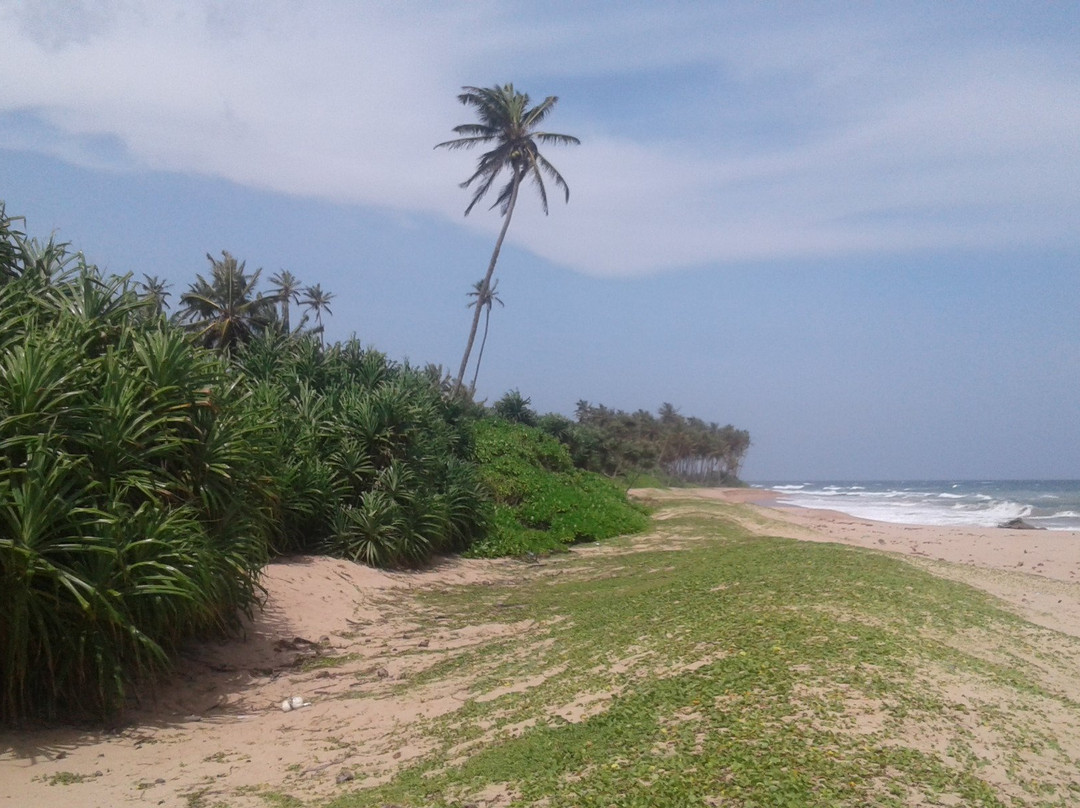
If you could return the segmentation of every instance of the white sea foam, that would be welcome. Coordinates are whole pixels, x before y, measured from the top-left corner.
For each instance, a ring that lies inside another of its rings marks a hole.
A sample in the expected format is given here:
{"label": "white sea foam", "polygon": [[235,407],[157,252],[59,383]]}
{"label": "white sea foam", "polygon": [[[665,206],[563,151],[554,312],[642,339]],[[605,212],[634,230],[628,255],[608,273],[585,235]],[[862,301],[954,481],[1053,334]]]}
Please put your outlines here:
{"label": "white sea foam", "polygon": [[[1040,498],[1034,489],[1019,485],[1012,488],[997,483],[982,491],[975,490],[980,484],[943,483],[938,485],[881,484],[875,488],[859,485],[821,484],[790,484],[771,486],[780,494],[779,503],[809,508],[836,510],[861,518],[884,522],[952,526],[970,526],[993,527],[1018,517],[1041,527],[1060,530],[1080,530],[1080,509],[1061,509],[1055,512],[1034,505]],[[1068,504],[1080,501],[1080,494],[1066,487]],[[1007,496],[990,496],[985,490],[999,491]]]}

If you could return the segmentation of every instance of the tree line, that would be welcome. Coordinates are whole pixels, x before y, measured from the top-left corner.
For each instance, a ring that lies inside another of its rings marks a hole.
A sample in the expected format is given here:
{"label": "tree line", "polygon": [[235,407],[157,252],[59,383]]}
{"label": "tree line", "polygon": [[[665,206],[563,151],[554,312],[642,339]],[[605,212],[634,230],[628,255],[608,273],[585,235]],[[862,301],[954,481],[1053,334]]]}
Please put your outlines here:
{"label": "tree line", "polygon": [[577,467],[621,479],[631,485],[642,477],[655,478],[660,484],[681,484],[705,486],[741,485],[738,474],[751,443],[748,431],[683,415],[670,403],[662,404],[656,416],[644,409],[631,413],[579,400],[575,409],[575,420],[556,413],[538,414],[529,407],[531,401],[516,390],[511,390],[495,403],[492,410],[505,419],[537,427],[555,437],[567,446]]}
{"label": "tree line", "polygon": [[[245,262],[239,260],[227,251],[223,251],[221,260],[206,254],[211,266],[208,278],[200,274],[180,297],[180,306],[170,319],[195,333],[197,341],[205,347],[232,350],[260,335],[274,331],[293,333],[291,314],[293,305],[300,308],[302,316],[294,332],[320,334],[323,330],[322,314],[332,314],[330,304],[335,296],[317,284],[304,287],[292,272],[283,269],[271,277],[272,286],[269,295],[258,289],[262,268],[249,273]],[[168,308],[169,284],[158,276],[144,275],[143,281],[133,285],[140,300],[147,304],[147,311],[153,316],[164,316]],[[311,316],[315,318],[315,327],[307,327]]]}

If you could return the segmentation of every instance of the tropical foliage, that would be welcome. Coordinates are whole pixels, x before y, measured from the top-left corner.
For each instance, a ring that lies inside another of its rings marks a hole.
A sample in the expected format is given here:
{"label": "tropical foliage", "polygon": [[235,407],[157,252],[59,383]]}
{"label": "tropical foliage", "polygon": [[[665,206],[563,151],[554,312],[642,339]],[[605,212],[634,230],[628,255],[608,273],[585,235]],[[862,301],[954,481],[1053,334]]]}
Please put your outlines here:
{"label": "tropical foliage", "polygon": [[530,407],[531,399],[523,396],[519,390],[515,388],[505,394],[491,406],[494,414],[506,420],[528,426],[536,426],[538,422],[538,417],[535,411]]}
{"label": "tropical foliage", "polygon": [[[747,431],[682,415],[669,403],[662,404],[657,417],[645,410],[629,413],[579,400],[576,409],[577,422],[556,414],[542,415],[536,422],[543,430],[566,444],[576,464],[580,467],[633,482],[642,475],[657,477],[670,484],[689,484],[706,486],[739,484],[738,474],[751,442]],[[511,390],[495,407],[514,408],[521,394]]]}
{"label": "tropical foliage", "polygon": [[642,510],[628,502],[622,489],[613,482],[597,474],[575,468],[566,447],[538,429],[500,418],[488,418],[476,425],[476,454],[484,481],[492,492],[495,502],[492,528],[484,538],[472,545],[469,554],[476,556],[520,555],[560,550],[571,544],[598,540],[621,534],[639,532],[647,526],[648,519]]}
{"label": "tropical foliage", "polygon": [[[742,432],[681,417],[670,406],[659,418],[579,405],[578,423],[557,415],[537,416],[529,399],[513,389],[486,411],[438,366],[413,367],[353,341],[323,345],[322,322],[334,295],[281,270],[265,295],[258,290],[260,274],[226,252],[180,296],[179,312],[168,318],[168,283],[148,274],[140,281],[104,275],[63,244],[29,240],[0,207],[0,603],[0,724],[41,717],[105,714],[121,705],[133,682],[165,667],[175,647],[190,637],[229,630],[258,604],[260,567],[276,553],[327,553],[373,565],[414,566],[451,551],[486,556],[543,552],[644,528],[648,520],[605,475],[650,467],[706,481],[736,473],[749,439]],[[498,296],[486,279],[474,287],[475,309],[489,311]],[[298,325],[291,328],[291,305],[308,309]]]}
{"label": "tropical foliage", "polygon": [[[167,664],[170,652],[187,637],[228,629],[257,604],[259,570],[273,552],[326,552],[376,565],[420,564],[435,553],[462,550],[486,530],[492,509],[472,458],[471,424],[478,408],[448,394],[441,370],[400,365],[354,342],[324,348],[316,335],[236,326],[243,317],[180,328],[161,315],[163,284],[151,277],[143,285],[103,275],[61,245],[29,241],[0,216],[0,311],[0,577],[0,723],[32,717],[108,712],[121,704],[131,682]],[[241,264],[227,256],[216,279],[239,278],[236,311],[250,313],[263,298]],[[209,301],[230,287],[200,279]]]}
{"label": "tropical foliage", "polygon": [[125,279],[107,278],[61,245],[30,242],[3,221],[0,308],[0,554],[0,721],[79,710],[101,714],[119,703],[131,678],[163,666],[169,651],[186,636],[227,628],[255,605],[273,512],[264,484],[271,463],[264,421],[218,355],[201,349],[161,319],[142,316],[144,303]]}
{"label": "tropical foliage", "polygon": [[[465,189],[474,185],[472,199],[464,212],[467,216],[506,171],[509,177],[491,207],[500,209],[503,221],[486,273],[478,290],[479,300],[485,300],[491,289],[491,281],[516,203],[521,182],[531,179],[539,194],[543,211],[547,214],[548,206],[545,175],[564,191],[565,201],[569,201],[569,187],[557,169],[540,153],[538,145],[576,145],[580,143],[577,137],[536,130],[556,106],[558,98],[552,95],[533,107],[529,95],[515,90],[512,84],[487,88],[465,86],[457,98],[462,104],[475,110],[479,122],[459,125],[452,130],[461,137],[437,144],[436,148],[471,149],[477,146],[492,146],[478,160],[476,171],[460,185]],[[478,328],[482,305],[476,305],[467,343],[456,380],[456,389],[461,388]]]}
{"label": "tropical foliage", "polygon": [[487,502],[472,461],[471,425],[460,402],[442,394],[440,375],[391,362],[382,352],[363,349],[356,340],[324,349],[312,334],[290,339],[278,334],[267,334],[250,344],[237,358],[256,402],[275,414],[270,426],[274,436],[280,506],[278,551],[327,553],[374,565],[418,564],[435,554],[463,550],[486,528]]}
{"label": "tropical foliage", "polygon": [[180,320],[195,332],[202,345],[225,350],[232,350],[275,325],[277,296],[267,297],[255,292],[262,269],[248,275],[244,262],[239,261],[227,251],[223,251],[221,261],[206,255],[211,264],[211,274],[209,280],[199,275],[190,289],[181,296]]}
{"label": "tropical foliage", "polygon": [[291,306],[300,304],[300,283],[298,279],[291,271],[283,269],[271,277],[271,281],[274,285],[274,295],[280,308],[280,315],[281,328],[284,333],[291,333]]}
{"label": "tropical foliage", "polygon": [[322,320],[323,313],[332,314],[330,303],[335,295],[322,289],[320,283],[304,288],[303,297],[300,302],[306,308],[313,313],[316,325],[314,331],[321,335],[324,327]]}

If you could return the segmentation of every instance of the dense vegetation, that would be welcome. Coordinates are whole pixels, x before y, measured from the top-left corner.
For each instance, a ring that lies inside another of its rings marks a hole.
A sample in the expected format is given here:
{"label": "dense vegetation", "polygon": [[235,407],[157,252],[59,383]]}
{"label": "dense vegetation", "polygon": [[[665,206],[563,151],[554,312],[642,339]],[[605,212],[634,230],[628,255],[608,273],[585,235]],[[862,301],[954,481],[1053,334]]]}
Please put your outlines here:
{"label": "dense vegetation", "polygon": [[280,515],[278,551],[326,553],[380,566],[422,563],[436,553],[465,550],[485,529],[491,508],[472,459],[471,420],[462,400],[443,395],[438,370],[419,370],[392,362],[378,351],[362,349],[356,340],[324,349],[312,334],[294,338],[277,333],[258,338],[239,353],[237,363],[258,406],[274,414],[269,423],[273,441]]}
{"label": "dense vegetation", "polygon": [[471,548],[470,554],[480,556],[520,555],[558,550],[569,544],[602,539],[643,530],[649,522],[643,510],[627,502],[624,491],[615,482],[598,475],[575,468],[566,447],[540,430],[502,419],[486,419],[476,426],[476,451],[483,478],[495,500],[493,523],[488,534]]}
{"label": "dense vegetation", "polygon": [[672,404],[661,405],[658,418],[645,410],[629,413],[579,400],[576,409],[577,422],[553,412],[540,416],[529,407],[530,400],[513,389],[493,405],[493,411],[507,420],[538,427],[567,446],[574,464],[579,468],[622,479],[632,485],[644,479],[658,480],[665,484],[720,485],[739,485],[738,473],[750,443],[749,433],[729,425],[724,426],[681,415]]}
{"label": "dense vegetation", "polygon": [[186,635],[230,627],[238,613],[253,608],[275,515],[270,479],[272,455],[263,415],[217,354],[195,347],[184,333],[149,315],[124,279],[107,279],[58,245],[29,243],[0,216],[0,312],[0,648],[0,719],[70,711],[76,705],[92,713],[108,710],[123,696],[123,678],[161,666],[169,650]]}
{"label": "dense vegetation", "polygon": [[[130,682],[162,668],[178,645],[193,636],[230,630],[259,604],[259,570],[276,553],[324,553],[382,566],[419,565],[447,551],[489,556],[540,553],[642,529],[648,521],[608,476],[627,475],[675,455],[638,453],[636,437],[597,423],[534,414],[516,390],[487,410],[461,393],[439,367],[402,365],[354,341],[324,345],[321,325],[332,295],[282,272],[267,295],[257,289],[260,275],[226,252],[180,296],[178,312],[167,317],[167,285],[148,275],[143,283],[105,275],[60,244],[35,242],[16,229],[0,208],[0,607],[0,723],[36,716],[107,713],[121,704]],[[307,308],[293,328],[290,306]]]}
{"label": "dense vegetation", "polygon": [[464,549],[484,531],[492,508],[474,465],[464,403],[442,396],[439,376],[392,362],[353,343],[325,348],[314,334],[285,334],[237,261],[223,261],[202,290],[225,289],[227,304],[217,314],[172,324],[162,316],[160,302],[123,278],[106,277],[58,244],[37,245],[0,216],[0,311],[0,651],[0,719],[109,712],[122,702],[128,682],[164,666],[173,648],[190,636],[229,629],[258,603],[260,570],[271,554],[289,551],[327,552],[376,564],[420,564],[434,553]]}
{"label": "dense vegetation", "polygon": [[579,400],[576,410],[579,429],[577,444],[586,467],[609,474],[658,471],[680,482],[706,486],[737,483],[739,470],[750,444],[749,432],[731,426],[705,422],[697,417],[683,417],[670,402],[662,404],[657,417],[642,409],[632,414]]}

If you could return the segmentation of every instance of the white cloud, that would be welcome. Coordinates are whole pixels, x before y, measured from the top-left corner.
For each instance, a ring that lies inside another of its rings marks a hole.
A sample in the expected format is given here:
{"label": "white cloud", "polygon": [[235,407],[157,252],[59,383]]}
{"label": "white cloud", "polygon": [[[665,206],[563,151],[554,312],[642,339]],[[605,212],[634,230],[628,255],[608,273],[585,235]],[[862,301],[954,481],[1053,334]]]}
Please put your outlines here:
{"label": "white cloud", "polygon": [[[1001,37],[944,38],[914,20],[819,15],[821,19],[782,19],[757,6],[675,13],[607,6],[602,19],[579,10],[538,18],[523,5],[354,4],[64,3],[49,7],[0,4],[0,117],[0,146],[44,149],[82,163],[101,164],[100,137],[123,144],[119,167],[200,173],[270,190],[459,217],[468,197],[455,184],[469,174],[475,154],[432,151],[468,114],[453,98],[460,84],[504,80],[506,71],[568,83],[604,75],[621,87],[621,96],[564,102],[550,128],[582,135],[583,146],[550,153],[573,188],[570,209],[556,203],[543,223],[534,204],[524,203],[510,239],[545,257],[592,274],[642,273],[696,264],[962,246],[1073,244],[1080,215],[1080,88],[1074,61]],[[633,84],[641,70],[688,74],[696,85],[674,97],[637,95]],[[662,138],[619,130],[621,114],[654,108]],[[25,132],[41,129],[9,124],[29,116],[47,126],[48,136],[32,147]],[[475,213],[466,224],[494,230],[497,217]]]}

